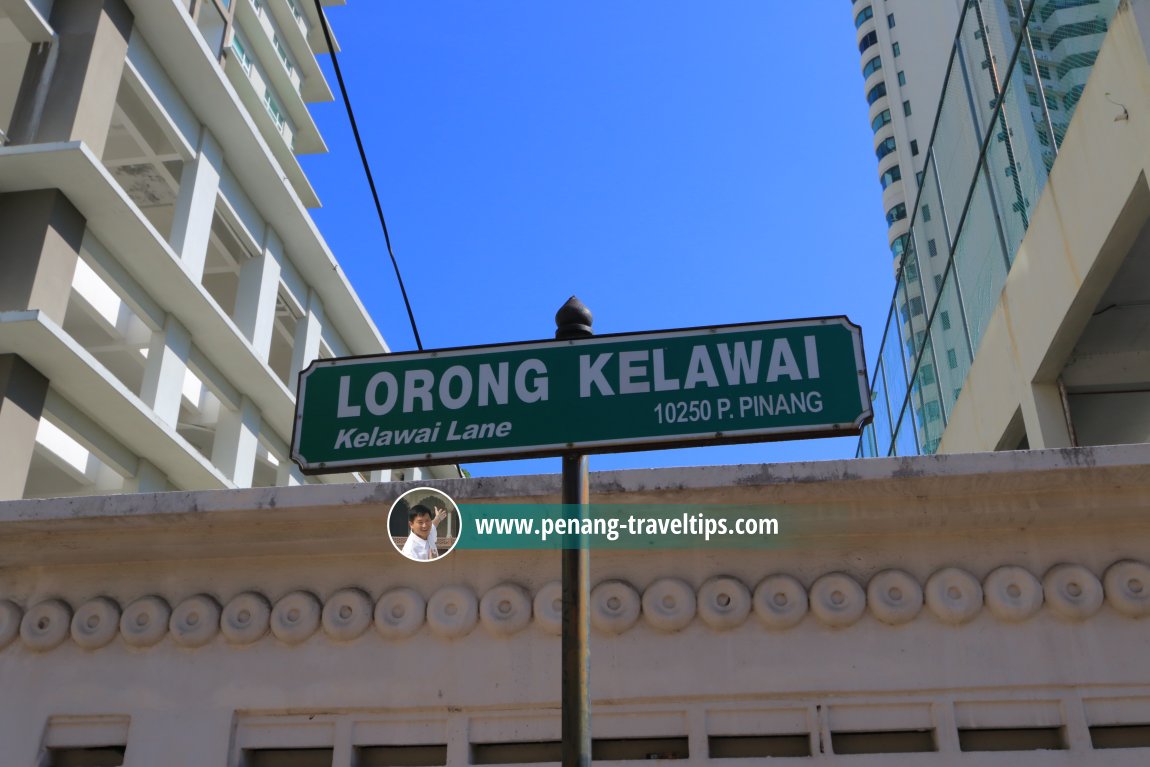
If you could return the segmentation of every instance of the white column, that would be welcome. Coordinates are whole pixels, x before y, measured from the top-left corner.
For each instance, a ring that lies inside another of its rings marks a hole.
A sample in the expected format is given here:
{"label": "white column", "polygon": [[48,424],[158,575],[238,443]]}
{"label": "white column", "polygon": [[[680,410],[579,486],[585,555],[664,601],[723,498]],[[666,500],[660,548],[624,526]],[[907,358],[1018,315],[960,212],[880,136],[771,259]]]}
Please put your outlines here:
{"label": "white column", "polygon": [[1020,405],[1030,449],[1041,449],[1070,447],[1070,438],[1060,392],[1057,383],[1034,383],[1022,388],[1022,400]]}
{"label": "white column", "polygon": [[141,391],[141,399],[154,410],[158,418],[173,428],[177,425],[184,381],[191,348],[191,334],[170,314],[163,328],[152,335]]}
{"label": "white column", "polygon": [[180,181],[169,242],[188,273],[197,284],[202,280],[207,254],[210,233],[220,181],[220,170],[222,166],[222,149],[205,127],[202,132],[196,157],[184,165]]}
{"label": "white column", "polygon": [[277,469],[276,486],[295,486],[304,484],[304,476],[297,466],[289,459],[286,459],[278,465]]}
{"label": "white column", "polygon": [[258,357],[266,361],[269,353],[274,325],[276,304],[279,288],[280,269],[279,258],[282,253],[282,246],[277,236],[269,231],[263,254],[247,261],[241,266],[234,317],[238,327],[251,343]]}
{"label": "white column", "polygon": [[258,437],[261,421],[259,412],[254,403],[247,397],[243,397],[239,409],[235,410],[222,406],[213,444],[211,460],[237,487],[251,487],[252,480],[258,445]]}
{"label": "white column", "polygon": [[293,345],[289,385],[293,394],[297,394],[298,374],[319,356],[320,344],[324,322],[322,302],[314,290],[309,290],[308,303],[305,315],[297,324]]}
{"label": "white column", "polygon": [[152,493],[163,492],[171,488],[164,472],[147,460],[140,457],[135,475],[124,479],[123,492],[127,494],[138,493]]}

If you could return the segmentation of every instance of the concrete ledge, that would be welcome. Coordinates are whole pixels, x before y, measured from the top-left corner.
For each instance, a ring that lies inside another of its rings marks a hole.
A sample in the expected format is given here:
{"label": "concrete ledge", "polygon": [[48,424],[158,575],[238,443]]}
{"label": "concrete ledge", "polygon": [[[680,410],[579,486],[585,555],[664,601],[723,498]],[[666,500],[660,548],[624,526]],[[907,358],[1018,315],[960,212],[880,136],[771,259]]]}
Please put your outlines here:
{"label": "concrete ledge", "polygon": [[[891,536],[990,534],[994,531],[1150,528],[1150,444],[1042,451],[606,472],[591,474],[593,502],[668,504],[713,503],[754,505],[780,515],[784,546],[852,545]],[[383,519],[394,500],[406,490],[423,486],[439,487],[462,504],[558,503],[559,476],[541,475],[349,485],[321,485],[19,501],[0,503],[0,560],[9,565],[151,560],[240,556],[377,554],[391,551]]]}

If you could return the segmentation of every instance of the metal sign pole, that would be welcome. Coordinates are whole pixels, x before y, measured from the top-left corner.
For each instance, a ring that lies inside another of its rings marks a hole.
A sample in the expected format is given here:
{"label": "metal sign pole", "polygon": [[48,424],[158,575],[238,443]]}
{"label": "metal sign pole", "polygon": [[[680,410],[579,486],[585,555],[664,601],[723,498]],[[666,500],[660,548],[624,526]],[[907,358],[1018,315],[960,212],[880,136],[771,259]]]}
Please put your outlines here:
{"label": "metal sign pole", "polygon": [[[589,671],[589,553],[582,535],[577,535],[562,551],[562,679],[561,692],[562,714],[562,767],[591,767],[591,747]],[[573,452],[562,457],[562,502],[567,515],[577,510],[580,519],[586,519],[589,494],[587,455]],[[585,305],[573,295],[556,314],[556,339],[565,340],[592,336],[592,315]]]}

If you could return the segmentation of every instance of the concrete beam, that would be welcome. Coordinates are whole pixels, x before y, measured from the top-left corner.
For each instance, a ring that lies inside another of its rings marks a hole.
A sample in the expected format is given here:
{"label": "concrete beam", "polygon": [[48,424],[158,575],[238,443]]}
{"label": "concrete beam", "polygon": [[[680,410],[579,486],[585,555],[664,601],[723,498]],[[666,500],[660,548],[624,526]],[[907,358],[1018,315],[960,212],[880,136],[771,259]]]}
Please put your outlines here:
{"label": "concrete beam", "polygon": [[123,0],[55,0],[49,21],[57,36],[56,44],[33,47],[13,115],[11,138],[13,143],[43,143],[61,141],[84,141],[98,156],[103,153],[122,77],[133,24],[133,15]]}
{"label": "concrete beam", "polygon": [[3,437],[0,465],[0,500],[22,499],[35,444],[35,438],[48,390],[48,379],[20,357],[10,354],[0,355],[0,433]]}
{"label": "concrete beam", "polygon": [[0,194],[0,232],[4,232],[4,257],[0,264],[0,311],[40,310],[62,326],[86,224],[84,218],[60,190],[46,190]]}

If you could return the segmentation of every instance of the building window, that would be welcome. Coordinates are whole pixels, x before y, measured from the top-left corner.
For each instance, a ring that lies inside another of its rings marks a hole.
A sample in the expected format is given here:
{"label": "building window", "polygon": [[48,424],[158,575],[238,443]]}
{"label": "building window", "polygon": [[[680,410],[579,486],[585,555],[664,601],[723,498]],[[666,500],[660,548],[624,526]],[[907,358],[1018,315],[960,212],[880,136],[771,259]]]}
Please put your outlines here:
{"label": "building window", "polygon": [[928,252],[930,257],[936,257],[938,253],[937,245],[935,239],[928,239],[927,243],[928,247]]}
{"label": "building window", "polygon": [[118,767],[123,764],[125,751],[125,747],[104,747],[100,748],[48,748],[48,756],[47,767]]}
{"label": "building window", "polygon": [[916,172],[916,184],[921,188],[924,178],[924,171]]}
{"label": "building window", "polygon": [[951,328],[951,323],[950,319],[949,312],[945,310],[941,310],[939,315],[940,317],[941,326],[943,331],[949,331]]}
{"label": "building window", "polygon": [[901,180],[901,170],[899,166],[895,165],[882,174],[880,178],[880,182],[884,190],[895,182]]}
{"label": "building window", "polygon": [[877,32],[872,31],[863,37],[859,44],[859,50],[860,54],[865,52],[869,48],[877,43]]}
{"label": "building window", "polygon": [[891,123],[891,114],[889,109],[880,113],[872,122],[872,132],[876,133],[885,125]]}
{"label": "building window", "polygon": [[903,102],[903,106],[904,116],[909,116],[912,114],[911,105],[909,100]]}
{"label": "building window", "polygon": [[899,57],[901,52],[900,50],[900,46],[898,42],[894,42],[892,45],[893,55],[895,57]]}
{"label": "building window", "polygon": [[282,108],[269,87],[264,92],[264,99],[267,110],[279,130],[283,131],[286,121]]}
{"label": "building window", "polygon": [[882,66],[881,57],[877,56],[869,61],[864,67],[863,72],[864,80],[877,71],[881,70]]}
{"label": "building window", "polygon": [[911,140],[911,150],[912,156],[917,156],[919,153],[918,144],[917,140]]}
{"label": "building window", "polygon": [[873,17],[873,10],[871,6],[867,6],[857,14],[855,21],[856,30],[865,22]]}
{"label": "building window", "polygon": [[947,357],[948,365],[950,369],[957,369],[958,365],[957,355],[955,349],[947,349]]}
{"label": "building window", "polygon": [[931,215],[929,205],[923,204],[921,208],[921,214],[923,222],[929,222],[931,219]]}
{"label": "building window", "polygon": [[886,215],[888,226],[893,224],[906,218],[906,207],[905,203],[899,203],[889,210]]}
{"label": "building window", "polygon": [[305,17],[295,0],[288,0],[288,5],[291,12],[296,21],[302,25],[307,26],[307,22]]}
{"label": "building window", "polygon": [[871,105],[880,98],[886,96],[886,87],[885,82],[880,82],[867,93],[867,101],[868,105]]}
{"label": "building window", "polygon": [[244,749],[242,767],[326,767],[332,763],[333,750],[329,748],[299,748],[295,749]]}
{"label": "building window", "polygon": [[896,26],[895,17],[893,13],[892,14],[888,14],[887,18],[888,24],[888,28],[893,28]]}
{"label": "building window", "polygon": [[288,52],[277,34],[273,33],[272,40],[277,53],[289,76],[294,75],[295,67]]}
{"label": "building window", "polygon": [[909,239],[909,234],[903,234],[897,238],[892,245],[892,253],[895,257],[897,259],[901,258],[906,249]]}
{"label": "building window", "polygon": [[876,150],[876,157],[880,160],[892,152],[896,150],[896,143],[894,137],[889,137],[879,144]]}
{"label": "building window", "polygon": [[250,75],[252,68],[252,59],[247,49],[247,45],[237,30],[233,35],[231,43],[232,50],[235,52],[237,60],[245,71]]}
{"label": "building window", "polygon": [[904,71],[898,71],[897,76],[898,82],[900,86],[906,86],[906,79]]}

